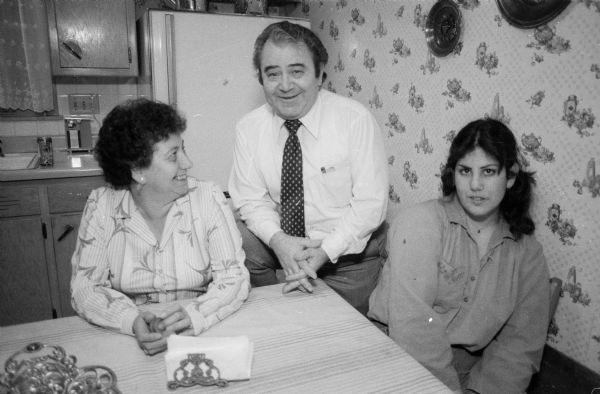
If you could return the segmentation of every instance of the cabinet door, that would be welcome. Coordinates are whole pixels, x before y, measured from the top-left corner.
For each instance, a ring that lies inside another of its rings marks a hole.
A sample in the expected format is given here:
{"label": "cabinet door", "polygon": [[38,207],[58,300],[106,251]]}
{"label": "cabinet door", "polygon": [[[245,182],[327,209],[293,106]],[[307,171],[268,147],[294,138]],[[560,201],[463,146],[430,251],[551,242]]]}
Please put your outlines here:
{"label": "cabinet door", "polygon": [[71,298],[70,283],[72,270],[71,267],[71,258],[75,250],[78,231],[81,218],[81,213],[74,213],[72,214],[53,215],[51,220],[52,224],[54,240],[54,251],[58,277],[58,284],[61,307],[62,312],[60,317],[73,316],[77,314],[71,307]]}
{"label": "cabinet door", "polygon": [[52,230],[52,241],[54,253],[54,262],[57,274],[60,309],[59,313],[61,317],[76,315],[71,306],[70,280],[71,276],[71,258],[74,253],[81,216],[89,195],[92,190],[105,184],[103,176],[92,177],[72,178],[48,185],[47,190],[49,211],[51,215],[50,219]]}
{"label": "cabinet door", "polygon": [[133,76],[137,75],[137,57],[135,31],[135,19],[133,1],[127,0],[52,0],[49,5],[49,15],[50,37],[52,49],[53,75],[114,75]]}
{"label": "cabinet door", "polygon": [[2,282],[0,286],[0,326],[16,324],[53,318],[53,313],[47,271],[41,217],[29,217],[28,218],[0,219],[0,277]]}

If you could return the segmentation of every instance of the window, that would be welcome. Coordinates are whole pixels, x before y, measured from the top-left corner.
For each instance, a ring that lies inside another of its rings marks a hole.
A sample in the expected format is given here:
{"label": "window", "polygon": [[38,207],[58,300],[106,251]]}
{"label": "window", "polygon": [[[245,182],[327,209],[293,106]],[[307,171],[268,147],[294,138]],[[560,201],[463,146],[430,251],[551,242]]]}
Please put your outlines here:
{"label": "window", "polygon": [[4,117],[57,115],[56,97],[53,85],[50,64],[50,54],[46,6],[43,0],[4,0],[3,5],[3,17],[0,21],[0,34],[3,38],[0,42],[0,116]]}

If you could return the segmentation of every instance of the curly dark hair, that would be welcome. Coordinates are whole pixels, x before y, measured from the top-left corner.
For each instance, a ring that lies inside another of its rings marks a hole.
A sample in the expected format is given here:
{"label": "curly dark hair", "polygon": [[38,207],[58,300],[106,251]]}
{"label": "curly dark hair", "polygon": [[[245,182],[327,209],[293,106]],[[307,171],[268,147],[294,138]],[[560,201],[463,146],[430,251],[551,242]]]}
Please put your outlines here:
{"label": "curly dark hair", "polygon": [[116,189],[127,189],[132,182],[132,169],[141,168],[147,168],[151,163],[154,144],[168,139],[170,135],[182,133],[186,127],[186,120],[172,107],[166,104],[142,98],[127,101],[113,108],[105,118],[99,131],[99,137],[95,147],[95,157],[103,171],[105,180]]}
{"label": "curly dark hair", "polygon": [[[500,204],[499,211],[510,226],[510,230],[518,240],[523,234],[532,234],[536,228],[530,216],[529,210],[532,198],[532,189],[535,182],[534,173],[523,170],[518,159],[519,154],[516,140],[510,129],[502,123],[493,119],[478,119],[464,126],[453,140],[450,149],[448,158],[441,175],[443,196],[448,196],[455,193],[454,172],[458,161],[467,154],[479,147],[498,161],[501,171],[504,167],[508,178],[515,177],[514,185],[507,190]],[[515,174],[511,169],[516,162],[519,169]]]}
{"label": "curly dark hair", "polygon": [[[328,52],[319,38],[309,29],[298,24],[287,21],[283,21],[268,25],[257,38],[254,45],[253,62],[254,67],[257,71],[258,79],[261,85],[263,84],[261,69],[261,61],[262,51],[266,42],[270,40],[276,43],[280,43],[284,42],[296,44],[303,43],[307,46],[311,53],[315,70],[315,76],[319,77],[321,70],[321,66],[327,64],[328,58]],[[324,72],[323,81],[327,78]]]}

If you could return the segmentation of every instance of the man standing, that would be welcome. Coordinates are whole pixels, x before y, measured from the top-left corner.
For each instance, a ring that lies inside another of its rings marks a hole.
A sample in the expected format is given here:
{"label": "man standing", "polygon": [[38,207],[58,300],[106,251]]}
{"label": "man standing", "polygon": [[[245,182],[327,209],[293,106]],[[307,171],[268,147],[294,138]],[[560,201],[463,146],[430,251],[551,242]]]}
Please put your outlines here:
{"label": "man standing", "polygon": [[382,264],[385,242],[384,220],[386,215],[388,187],[387,166],[381,133],[375,119],[364,106],[357,102],[321,89],[324,79],[323,69],[328,59],[328,54],[319,38],[310,30],[300,25],[285,21],[269,25],[255,41],[253,60],[267,103],[247,114],[237,123],[233,165],[229,182],[229,189],[234,207],[245,224],[239,222],[248,267],[254,287],[278,283],[275,270],[281,267],[286,275],[285,293],[294,289],[311,292],[313,287],[307,278],[320,276],[323,280],[363,314],[367,313],[369,296],[375,286]]}

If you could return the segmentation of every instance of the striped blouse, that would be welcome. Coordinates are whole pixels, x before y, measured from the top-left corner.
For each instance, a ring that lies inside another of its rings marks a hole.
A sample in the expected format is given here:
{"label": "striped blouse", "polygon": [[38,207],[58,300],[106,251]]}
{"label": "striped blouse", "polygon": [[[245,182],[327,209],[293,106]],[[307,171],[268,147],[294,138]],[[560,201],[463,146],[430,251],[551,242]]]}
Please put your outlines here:
{"label": "striped blouse", "polygon": [[163,303],[180,299],[195,298],[186,308],[197,335],[237,310],[248,296],[250,288],[248,272],[244,265],[245,255],[242,249],[242,240],[227,202],[220,188],[214,183],[202,182],[190,177],[188,181],[190,193],[176,200],[168,213],[160,242],[155,237],[136,206],[129,191],[102,187],[92,191],[85,207],[79,231],[76,249],[72,258],[72,305],[79,315],[92,323],[131,335],[133,323],[139,313],[137,306],[146,303]]}

